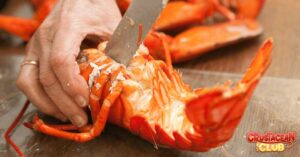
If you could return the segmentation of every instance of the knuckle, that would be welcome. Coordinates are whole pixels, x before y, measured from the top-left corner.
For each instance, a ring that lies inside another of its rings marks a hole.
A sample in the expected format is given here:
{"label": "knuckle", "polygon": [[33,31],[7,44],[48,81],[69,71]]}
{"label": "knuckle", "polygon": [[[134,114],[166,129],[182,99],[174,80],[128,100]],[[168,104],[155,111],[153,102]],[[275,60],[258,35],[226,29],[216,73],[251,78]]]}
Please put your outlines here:
{"label": "knuckle", "polygon": [[37,31],[37,35],[48,35],[52,34],[53,27],[50,25],[45,23],[41,25],[41,26]]}
{"label": "knuckle", "polygon": [[40,74],[39,79],[40,79],[40,83],[43,85],[48,84],[49,80],[49,78],[45,75],[47,74]]}
{"label": "knuckle", "polygon": [[26,80],[26,79],[21,78],[23,77],[18,77],[17,81],[16,79],[16,84],[19,89],[23,91],[29,86],[29,84]]}
{"label": "knuckle", "polygon": [[73,79],[69,79],[65,81],[66,82],[62,84],[64,90],[68,95],[72,96],[76,96],[80,95],[86,98],[87,100],[89,96],[88,87],[88,86],[85,81],[81,82],[78,81],[77,78],[74,77]]}
{"label": "knuckle", "polygon": [[41,40],[41,39],[43,35],[44,33],[45,35],[45,30],[43,28],[39,28],[34,34],[32,39],[37,41]]}
{"label": "knuckle", "polygon": [[39,29],[44,30],[49,30],[53,29],[53,23],[51,22],[48,21],[50,20],[45,20],[41,25]]}
{"label": "knuckle", "polygon": [[54,41],[52,41],[53,39],[55,34],[54,31],[53,27],[49,26],[42,25],[34,34],[32,40],[34,40],[36,44],[37,43],[50,42],[50,43]]}
{"label": "knuckle", "polygon": [[75,96],[77,92],[76,92],[74,87],[70,85],[72,84],[68,83],[70,82],[66,83],[67,84],[63,85],[63,89],[67,94],[71,96]]}
{"label": "knuckle", "polygon": [[43,86],[48,88],[52,86],[56,83],[56,80],[51,78],[48,74],[44,73],[41,73],[39,77],[40,82]]}
{"label": "knuckle", "polygon": [[31,50],[35,49],[33,48],[34,46],[33,47],[34,44],[32,43],[36,42],[34,40],[34,36],[30,39],[29,43],[25,46],[25,50],[27,54],[31,52]]}
{"label": "knuckle", "polygon": [[64,65],[65,61],[65,57],[57,55],[55,55],[51,57],[50,62],[51,66],[54,67],[60,66]]}

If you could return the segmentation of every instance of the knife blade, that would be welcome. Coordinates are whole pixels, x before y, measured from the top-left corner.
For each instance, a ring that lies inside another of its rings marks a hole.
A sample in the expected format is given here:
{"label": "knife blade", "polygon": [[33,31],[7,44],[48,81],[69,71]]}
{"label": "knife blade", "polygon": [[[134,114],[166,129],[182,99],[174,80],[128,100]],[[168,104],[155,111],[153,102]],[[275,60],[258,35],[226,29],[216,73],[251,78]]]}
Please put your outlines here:
{"label": "knife blade", "polygon": [[139,29],[139,25],[142,25],[142,29],[141,42],[143,40],[151,28],[153,23],[155,22],[161,11],[165,6],[169,0],[132,0],[131,4],[117,27],[107,45],[105,52],[112,58],[116,61],[123,64],[127,66],[128,63],[132,57],[135,53],[138,47],[137,44]]}

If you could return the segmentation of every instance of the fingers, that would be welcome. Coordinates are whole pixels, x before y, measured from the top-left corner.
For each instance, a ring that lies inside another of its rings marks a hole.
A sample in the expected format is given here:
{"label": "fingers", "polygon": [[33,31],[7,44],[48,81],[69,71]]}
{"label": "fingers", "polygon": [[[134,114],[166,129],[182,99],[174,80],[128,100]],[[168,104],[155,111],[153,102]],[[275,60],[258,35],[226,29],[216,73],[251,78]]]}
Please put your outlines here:
{"label": "fingers", "polygon": [[[75,3],[71,1],[59,1],[54,9],[33,36],[27,50],[27,53],[37,55],[35,59],[39,59],[39,68],[32,65],[22,67],[20,75],[17,84],[25,93],[34,104],[45,113],[64,119],[66,117],[71,120],[73,124],[79,127],[85,125],[87,121],[87,117],[82,107],[88,105],[89,91],[88,86],[85,80],[80,75],[79,67],[76,62],[76,58],[79,52],[80,45],[82,41],[87,34],[96,35],[102,37],[108,37],[113,31],[121,18],[120,14],[117,7],[116,2],[112,1],[102,2],[96,7],[89,1],[79,1]],[[81,9],[90,8],[89,12],[82,12]]]}
{"label": "fingers", "polygon": [[80,75],[80,71],[79,66],[76,61],[76,58],[80,50],[79,49],[81,43],[84,38],[84,36],[79,33],[74,33],[58,32],[55,38],[53,45],[53,49],[50,58],[50,64],[53,71],[55,75],[59,81],[64,91],[81,107],[87,106],[89,97],[89,91],[88,86],[84,78]]}
{"label": "fingers", "polygon": [[[56,76],[58,82],[61,86],[64,91],[71,97],[78,106],[83,107],[87,106],[88,102],[88,96],[89,92],[87,84],[83,77],[80,74],[79,67],[76,62],[75,58],[73,55],[69,55],[65,56],[66,55],[62,55],[55,57],[51,58],[51,63],[50,63],[55,76]],[[64,58],[59,58],[59,57],[63,57]]]}
{"label": "fingers", "polygon": [[[50,59],[51,45],[47,42],[49,42],[48,38],[50,35],[45,34],[45,31],[38,31],[42,33],[37,33],[33,39],[32,39],[27,48],[27,54],[33,56],[32,54],[39,54],[38,60],[39,58],[40,67],[35,67],[35,79],[31,80],[32,84],[38,84],[39,89],[30,87],[28,83],[23,81],[19,81],[19,85],[23,90],[30,100],[32,100],[34,103],[41,111],[56,117],[63,117],[62,121],[63,120],[68,119],[75,125],[79,127],[84,126],[87,122],[87,118],[85,113],[82,108],[79,107],[64,90],[60,82],[55,75],[50,64]],[[22,71],[21,75],[19,80],[26,80],[29,74],[23,73],[27,68],[27,64]],[[44,96],[37,95],[42,92]],[[73,56],[70,53],[69,56]],[[29,58],[34,58],[32,57],[26,57]]]}
{"label": "fingers", "polygon": [[40,68],[40,74],[39,76],[41,84],[42,84],[45,91],[51,99],[56,105],[60,111],[61,112],[75,125],[79,127],[80,127],[84,126],[87,122],[87,117],[83,109],[78,106],[72,99],[64,90],[60,83],[51,69],[50,65],[49,60],[41,59],[40,62],[41,63]]}
{"label": "fingers", "polygon": [[[67,119],[59,110],[46,94],[41,85],[39,82],[38,73],[38,67],[35,65],[24,65],[22,67],[17,80],[16,83],[19,89],[23,91],[31,102],[36,105],[37,108],[46,114],[51,115],[63,121],[66,121]],[[33,60],[37,60],[35,59],[30,59]]]}
{"label": "fingers", "polygon": [[[45,90],[48,95],[57,106],[62,113],[75,125],[79,127],[84,126],[87,122],[87,117],[85,113],[81,107],[87,106],[88,100],[88,95],[89,93],[87,85],[83,78],[80,75],[79,67],[76,62],[76,51],[78,54],[81,40],[78,36],[79,33],[74,33],[61,32],[57,31],[53,41],[53,43],[51,52],[41,55],[40,76],[40,80]],[[64,53],[57,53],[62,52]]]}

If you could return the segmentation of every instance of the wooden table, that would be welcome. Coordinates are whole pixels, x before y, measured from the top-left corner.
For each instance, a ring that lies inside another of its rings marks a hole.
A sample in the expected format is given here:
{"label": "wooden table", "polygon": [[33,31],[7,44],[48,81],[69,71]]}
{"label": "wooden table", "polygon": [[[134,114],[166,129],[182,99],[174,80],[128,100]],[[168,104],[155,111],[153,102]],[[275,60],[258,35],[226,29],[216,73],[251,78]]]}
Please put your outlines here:
{"label": "wooden table", "polygon": [[[185,156],[194,157],[198,156],[221,157],[235,156],[236,157],[242,156],[249,157],[255,156],[300,157],[300,146],[299,141],[290,149],[280,153],[258,153],[255,149],[255,144],[247,142],[245,138],[246,133],[250,131],[257,131],[262,133],[266,131],[281,132],[296,131],[300,134],[300,74],[299,70],[300,66],[300,46],[299,42],[300,30],[300,17],[299,13],[300,7],[300,3],[296,0],[268,0],[259,19],[265,30],[264,34],[257,39],[220,49],[202,56],[197,59],[175,66],[181,68],[195,69],[193,70],[183,70],[185,81],[195,86],[207,86],[217,82],[221,83],[228,79],[238,80],[241,77],[259,47],[266,38],[273,37],[275,44],[272,64],[266,74],[268,76],[263,79],[255,93],[240,125],[234,137],[225,146],[206,153],[199,153],[180,151],[161,148],[157,149],[151,144],[116,126],[108,125],[102,135],[94,140],[81,144],[65,140],[55,138],[36,133],[21,126],[18,127],[12,137],[15,142],[20,146],[27,156],[98,156],[145,156],[149,157],[164,156]],[[9,157],[17,156],[14,151],[7,145],[2,137],[4,132],[15,117],[25,99],[15,86],[14,83],[19,68],[19,64],[22,60],[24,52],[24,45],[14,39],[8,38],[4,38],[0,35],[0,132],[1,136],[0,143],[0,156]],[[24,0],[19,1],[13,0],[10,7],[18,7],[23,6]],[[18,15],[28,15],[30,12],[28,6],[21,11],[26,14],[15,13]],[[34,112],[32,108],[31,112],[27,113],[23,120],[30,118]],[[10,8],[3,11],[10,14],[14,12]],[[300,139],[298,134],[297,139]]]}

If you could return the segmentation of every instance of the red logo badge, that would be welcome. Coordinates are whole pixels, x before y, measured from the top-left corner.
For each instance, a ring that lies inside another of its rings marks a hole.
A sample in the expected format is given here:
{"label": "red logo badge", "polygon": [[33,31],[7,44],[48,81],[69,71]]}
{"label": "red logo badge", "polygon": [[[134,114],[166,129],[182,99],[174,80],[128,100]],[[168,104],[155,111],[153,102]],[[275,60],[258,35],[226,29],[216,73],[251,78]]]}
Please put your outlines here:
{"label": "red logo badge", "polygon": [[288,148],[292,147],[296,140],[296,134],[295,132],[281,133],[276,133],[268,132],[264,134],[260,134],[256,132],[250,132],[248,133],[247,134],[247,141],[251,142],[252,143],[256,143],[256,150],[259,152],[280,152],[285,150]]}

